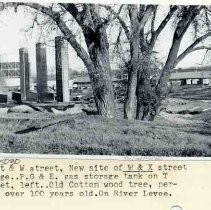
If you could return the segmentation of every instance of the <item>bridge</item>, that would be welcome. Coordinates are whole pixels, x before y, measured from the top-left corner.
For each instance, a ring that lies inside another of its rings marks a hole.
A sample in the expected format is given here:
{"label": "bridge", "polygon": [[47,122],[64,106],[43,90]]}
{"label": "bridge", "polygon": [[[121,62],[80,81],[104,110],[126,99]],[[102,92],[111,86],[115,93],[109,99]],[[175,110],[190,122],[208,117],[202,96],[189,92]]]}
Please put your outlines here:
{"label": "bridge", "polygon": [[203,67],[193,67],[182,69],[184,68],[173,69],[175,70],[171,73],[170,80],[171,82],[176,81],[180,81],[181,83],[181,85],[190,84],[200,84],[211,85],[211,66],[205,66]]}

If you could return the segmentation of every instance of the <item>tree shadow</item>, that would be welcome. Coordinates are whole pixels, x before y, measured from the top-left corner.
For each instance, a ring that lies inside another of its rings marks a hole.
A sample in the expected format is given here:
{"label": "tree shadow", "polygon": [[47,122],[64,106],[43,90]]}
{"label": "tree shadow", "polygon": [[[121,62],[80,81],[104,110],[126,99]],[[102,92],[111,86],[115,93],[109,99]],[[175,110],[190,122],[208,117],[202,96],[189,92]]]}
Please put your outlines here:
{"label": "tree shadow", "polygon": [[68,125],[70,121],[70,125],[72,128],[75,127],[75,120],[73,119],[66,119],[64,120],[59,121],[52,123],[50,123],[46,125],[38,127],[34,126],[24,129],[14,132],[14,134],[25,134],[36,131],[41,130],[47,128],[51,126],[57,125],[63,123],[68,123]]}

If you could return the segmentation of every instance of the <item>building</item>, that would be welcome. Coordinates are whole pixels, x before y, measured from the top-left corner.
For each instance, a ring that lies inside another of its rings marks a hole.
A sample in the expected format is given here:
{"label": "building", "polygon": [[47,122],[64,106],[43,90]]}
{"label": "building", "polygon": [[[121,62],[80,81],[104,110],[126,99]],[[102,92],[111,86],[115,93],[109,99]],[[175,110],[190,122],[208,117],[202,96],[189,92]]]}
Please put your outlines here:
{"label": "building", "polygon": [[202,67],[192,67],[183,69],[183,68],[174,69],[174,70],[171,74],[170,78],[170,82],[179,82],[181,86],[182,85],[200,84],[209,85],[211,85],[211,66],[206,66]]}
{"label": "building", "polygon": [[[73,88],[76,89],[82,89],[91,88],[90,78],[87,76],[85,77],[80,77],[73,79]],[[118,87],[119,83],[126,81],[124,80],[126,79],[121,79],[114,77],[112,79],[113,86],[116,87],[114,88]]]}
{"label": "building", "polygon": [[4,63],[0,63],[0,73],[1,77],[5,77],[10,78],[20,77],[20,66],[19,62],[2,62]]}
{"label": "building", "polygon": [[[91,79],[87,76],[83,77],[80,77],[73,79],[72,92],[72,97],[77,99],[81,97],[82,98],[90,98],[90,100],[93,96],[93,94],[90,80]],[[113,76],[112,81],[112,82],[114,89],[114,93],[115,99],[119,99],[124,98],[124,95],[126,91],[126,84],[125,86],[127,79],[125,78],[117,78]]]}
{"label": "building", "polygon": [[20,66],[19,62],[0,62],[0,74],[1,86],[5,87],[18,88],[20,87]]}
{"label": "building", "polygon": [[83,77],[80,77],[73,79],[73,89],[85,89],[91,87],[90,78],[87,76]]}

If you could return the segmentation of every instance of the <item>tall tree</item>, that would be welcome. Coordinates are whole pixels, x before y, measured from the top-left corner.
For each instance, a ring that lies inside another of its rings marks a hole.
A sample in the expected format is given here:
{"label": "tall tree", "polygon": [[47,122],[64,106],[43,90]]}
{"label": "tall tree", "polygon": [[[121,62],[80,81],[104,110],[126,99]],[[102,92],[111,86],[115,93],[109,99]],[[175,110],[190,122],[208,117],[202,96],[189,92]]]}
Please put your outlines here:
{"label": "tall tree", "polygon": [[[133,119],[135,115],[136,100],[136,96],[137,78],[140,67],[140,62],[141,56],[140,58],[141,53],[140,52],[142,43],[141,43],[140,39],[140,35],[142,32],[150,16],[154,9],[154,5],[143,6],[145,5],[124,5],[125,9],[124,11],[128,12],[129,21],[128,25],[127,23],[119,14],[118,17],[119,22],[124,30],[126,37],[129,43],[129,47],[130,59],[129,63],[128,80],[127,86],[126,101],[124,107],[124,118],[129,119]],[[106,6],[107,9],[112,13],[116,14],[112,7],[110,6]]]}
{"label": "tall tree", "polygon": [[131,58],[129,75],[128,76],[128,84],[127,88],[126,101],[124,109],[124,117],[128,119],[132,119],[134,117],[134,113],[136,100],[136,94],[137,80],[138,74],[140,67],[140,34],[149,18],[151,13],[153,10],[153,6],[146,6],[144,13],[143,12],[144,8],[142,6],[138,7],[138,5],[129,5],[128,8],[130,20],[131,28],[130,36],[129,37]]}
{"label": "tall tree", "polygon": [[[155,22],[157,17],[158,19],[157,14],[158,6],[155,6],[152,14],[150,23],[150,27],[149,31],[145,32],[144,28],[142,32],[140,35],[141,57],[142,59],[141,63],[142,63],[138,76],[137,95],[137,100],[136,119],[147,120],[153,120],[157,112],[157,110],[156,110],[158,106],[157,96],[155,92],[155,81],[151,80],[152,75],[151,74],[151,68],[153,61],[152,62],[153,54],[153,50],[155,46],[157,40],[162,31],[166,28],[167,25],[174,15],[178,8],[178,6],[170,6],[167,14],[160,22],[160,23],[156,29],[155,28]],[[146,33],[149,34],[150,32],[150,37],[149,39],[147,35],[146,37]]]}
{"label": "tall tree", "polygon": [[[108,19],[101,17],[99,5],[89,4],[82,4],[64,3],[49,5],[44,5],[36,3],[18,2],[20,3],[9,3],[4,6],[13,6],[16,8],[19,6],[26,6],[38,11],[52,19],[57,26],[63,34],[64,39],[68,41],[81,59],[85,65],[88,71],[90,79],[97,108],[100,115],[110,118],[113,118],[115,115],[115,110],[114,93],[111,78],[111,71],[109,53],[109,45],[106,30],[107,27],[111,18],[110,15]],[[73,32],[72,28],[68,25],[68,21],[64,19],[64,13],[72,16],[80,28],[84,38],[86,45],[85,49],[82,44],[78,42]]]}
{"label": "tall tree", "polygon": [[[147,20],[141,30],[134,28],[131,20],[130,9],[129,12],[130,24],[127,24],[126,20],[119,16],[119,22],[124,30],[129,43],[131,43],[134,37],[130,34],[138,34],[139,39],[137,41],[137,45],[139,49],[130,47],[130,53],[129,68],[131,68],[129,73],[128,88],[130,91],[130,85],[136,92],[136,96],[129,91],[126,96],[127,101],[126,102],[125,108],[129,107],[128,104],[131,100],[128,100],[128,94],[131,96],[133,103],[133,107],[135,99],[137,96],[136,119],[147,120],[153,120],[157,114],[162,100],[166,97],[168,90],[168,83],[171,72],[176,66],[180,62],[190,53],[197,50],[211,49],[209,46],[204,46],[203,41],[211,36],[210,25],[210,11],[208,7],[202,6],[169,6],[169,10],[166,16],[161,18],[157,13],[158,8],[159,6],[154,5],[148,14],[149,5],[140,5],[138,15],[133,12],[140,21],[147,17]],[[174,28],[173,37],[169,32],[169,40],[173,39],[170,47],[166,61],[161,69],[157,79],[153,78],[151,73],[152,59],[154,55],[153,51],[158,38],[170,21],[174,21]],[[192,25],[199,30],[201,21],[206,23],[208,27],[207,28],[201,27],[202,35],[194,37],[194,41],[180,55],[179,52],[181,43],[185,34],[187,34],[191,24]],[[137,78],[137,80],[130,80],[130,75],[132,72]],[[160,23],[156,28],[155,25],[156,19],[161,19]],[[138,52],[137,60],[132,59],[135,52]],[[132,114],[124,116],[127,118],[132,118]],[[128,109],[124,111],[128,114]],[[132,109],[129,109],[130,114]],[[132,70],[134,65],[135,69]]]}

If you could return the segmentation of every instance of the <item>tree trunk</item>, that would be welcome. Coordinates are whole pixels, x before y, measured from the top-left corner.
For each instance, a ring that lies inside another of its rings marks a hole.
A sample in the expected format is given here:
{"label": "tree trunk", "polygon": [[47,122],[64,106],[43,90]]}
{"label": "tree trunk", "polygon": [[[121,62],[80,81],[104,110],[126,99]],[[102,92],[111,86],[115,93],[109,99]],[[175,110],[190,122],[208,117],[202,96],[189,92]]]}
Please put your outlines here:
{"label": "tree trunk", "polygon": [[151,101],[147,103],[143,103],[139,102],[137,104],[137,112],[136,119],[138,120],[149,121],[153,121],[156,116],[158,113],[159,106],[156,102],[156,101],[151,100]]}
{"label": "tree trunk", "polygon": [[168,93],[168,83],[171,72],[174,68],[176,64],[175,61],[176,63],[177,56],[179,49],[181,41],[181,39],[179,40],[174,40],[171,48],[166,62],[164,67],[163,68],[156,88],[156,93],[159,99],[160,100],[161,100],[166,97],[166,96]]}
{"label": "tree trunk", "polygon": [[126,101],[124,105],[124,118],[127,119],[133,119],[135,114],[136,97],[136,93],[137,79],[137,71],[131,71],[129,74],[127,90],[126,97]]}
{"label": "tree trunk", "polygon": [[114,92],[112,83],[111,70],[109,58],[109,47],[105,28],[101,27],[100,29],[90,33],[85,34],[85,40],[87,44],[90,57],[94,65],[94,68],[89,68],[88,71],[92,86],[95,100],[96,106],[100,115],[105,116],[103,117],[111,118],[115,117],[115,109]]}
{"label": "tree trunk", "polygon": [[[177,57],[180,46],[181,41],[184,35],[197,14],[199,14],[199,9],[195,6],[192,6],[185,8],[181,15],[181,18],[177,24],[174,34],[171,48],[170,49],[167,60],[163,68],[158,82],[154,88],[150,84],[150,73],[147,66],[150,66],[150,59],[145,59],[147,63],[148,60],[148,64],[144,64],[141,76],[138,81],[137,92],[137,110],[136,119],[149,120],[153,120],[156,115],[158,114],[158,110],[161,103],[168,93],[169,90],[168,85],[169,78],[172,70],[176,65]],[[152,40],[149,51],[143,50],[149,58],[153,48],[156,40],[159,34],[163,29],[170,18],[176,10],[176,8],[172,8],[172,13],[166,16],[166,17],[158,29],[155,33]]]}
{"label": "tree trunk", "polygon": [[146,64],[146,62],[143,66],[142,72],[140,72],[140,75],[138,79],[137,92],[137,100],[136,119],[139,120],[145,120],[150,121],[154,120],[154,119],[157,114],[157,112],[159,105],[157,96],[155,92],[155,88],[152,83],[151,85],[150,74],[150,70]]}
{"label": "tree trunk", "polygon": [[71,29],[62,18],[59,12],[54,11],[49,7],[35,3],[29,3],[21,2],[14,5],[24,5],[30,7],[39,11],[48,16],[53,20],[64,35],[64,38],[69,42],[83,62],[87,69],[90,77],[91,83],[96,104],[99,114],[105,117],[112,118],[115,116],[115,107],[114,96],[111,78],[111,71],[109,59],[109,48],[106,31],[106,27],[102,23],[101,19],[98,13],[99,11],[96,5],[92,4],[86,4],[83,13],[79,12],[74,4],[64,4],[62,5],[75,19],[82,29],[86,44],[88,49],[88,54],[87,52],[80,43],[76,40],[76,36],[73,34]]}
{"label": "tree trunk", "polygon": [[130,70],[128,76],[128,81],[126,97],[126,101],[124,105],[124,118],[127,119],[134,119],[135,115],[136,99],[137,76],[139,69],[139,28],[138,13],[137,6],[134,5],[130,7],[130,11],[131,29],[130,50],[131,54],[131,65]]}
{"label": "tree trunk", "polygon": [[107,67],[105,64],[101,63],[97,68],[93,69],[92,73],[89,72],[89,75],[92,82],[93,93],[96,105],[99,115],[109,118],[111,118],[115,117],[115,109],[114,94],[111,78],[103,72]]}

